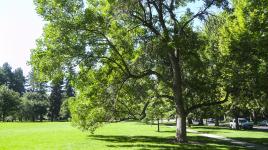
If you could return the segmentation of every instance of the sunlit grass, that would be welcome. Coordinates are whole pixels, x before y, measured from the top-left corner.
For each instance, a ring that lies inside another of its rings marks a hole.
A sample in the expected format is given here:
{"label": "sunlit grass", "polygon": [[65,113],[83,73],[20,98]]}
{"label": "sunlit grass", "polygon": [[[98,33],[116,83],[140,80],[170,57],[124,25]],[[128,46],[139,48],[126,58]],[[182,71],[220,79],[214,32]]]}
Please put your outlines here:
{"label": "sunlit grass", "polygon": [[43,123],[0,123],[0,150],[76,150],[80,150],[119,149],[189,149],[238,149],[242,147],[233,147],[228,143],[217,140],[213,140],[208,138],[200,137],[195,134],[189,134],[189,144],[178,144],[174,142],[175,129],[161,125],[161,132],[156,132],[156,126],[147,125],[142,123],[134,122],[124,122],[107,124],[97,130],[94,135],[81,131],[73,127],[67,122],[45,122]]}

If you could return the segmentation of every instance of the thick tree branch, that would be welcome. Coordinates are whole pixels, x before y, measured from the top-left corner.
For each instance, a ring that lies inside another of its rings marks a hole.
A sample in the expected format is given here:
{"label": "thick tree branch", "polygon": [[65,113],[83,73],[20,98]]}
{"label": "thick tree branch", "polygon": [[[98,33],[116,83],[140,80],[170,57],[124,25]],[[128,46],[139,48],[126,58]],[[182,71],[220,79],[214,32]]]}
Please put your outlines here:
{"label": "thick tree branch", "polygon": [[118,99],[116,100],[124,106],[125,109],[126,107],[128,114],[132,116],[134,119],[138,119],[135,115],[135,114],[131,112],[133,112],[125,103]]}
{"label": "thick tree branch", "polygon": [[169,36],[168,30],[165,23],[164,17],[163,4],[162,0],[159,0],[157,5],[156,1],[152,1],[152,3],[154,6],[158,14],[158,18],[162,28],[167,39],[168,34]]}
{"label": "thick tree branch", "polygon": [[207,10],[214,4],[215,0],[212,0],[205,8],[197,13],[193,16],[191,17],[193,18],[191,18],[183,24],[180,30],[180,33],[184,33],[183,32],[186,26],[196,18],[207,13]]}
{"label": "thick tree branch", "polygon": [[106,35],[102,34],[102,35],[106,40],[111,47],[117,54],[120,58],[122,63],[123,63],[124,66],[127,72],[130,73],[129,67],[128,66],[122,55],[121,55],[119,51],[116,47],[109,39]]}
{"label": "thick tree branch", "polygon": [[174,96],[166,95],[157,95],[157,97],[162,98],[166,98],[172,101],[174,101]]}
{"label": "thick tree branch", "polygon": [[171,83],[167,82],[165,78],[163,77],[165,76],[163,76],[159,73],[155,71],[151,70],[147,70],[139,74],[128,74],[127,78],[130,78],[139,79],[147,76],[154,75],[160,80],[162,81],[169,86],[172,86]]}
{"label": "thick tree branch", "polygon": [[169,6],[168,5],[164,5],[164,6],[167,10],[170,16],[174,23],[173,27],[174,33],[174,35],[177,35],[179,30],[178,29],[179,25],[178,27],[178,21],[174,12],[173,12],[175,8],[174,5],[175,5],[175,1],[173,0],[171,0]]}
{"label": "thick tree branch", "polygon": [[[157,35],[161,35],[159,31],[154,27],[153,22],[153,17],[151,5],[149,0],[147,0],[147,4],[149,9],[149,11],[146,10],[144,5],[143,4],[141,0],[138,0],[138,4],[142,11],[143,11],[143,15],[142,15],[139,13],[135,11],[131,12],[130,11],[130,15],[138,20],[145,26],[151,30],[151,32],[152,32]],[[149,17],[148,19],[147,17],[147,12]]]}
{"label": "thick tree branch", "polygon": [[139,120],[140,119],[141,120],[145,118],[146,116],[146,111],[150,103],[149,99],[145,104],[141,113],[140,114]]}
{"label": "thick tree branch", "polygon": [[187,111],[187,113],[189,113],[194,110],[198,108],[204,107],[207,106],[211,106],[221,104],[227,102],[229,97],[230,93],[228,90],[225,96],[224,100],[212,102],[206,102],[199,104],[191,106]]}
{"label": "thick tree branch", "polygon": [[156,75],[158,79],[162,81],[168,85],[170,85],[164,78],[161,74],[155,71],[149,70],[147,70],[139,74],[135,74],[131,73],[131,72],[128,65],[121,54],[120,53],[116,46],[114,45],[104,33],[99,32],[95,30],[91,30],[91,32],[95,32],[97,34],[101,35],[106,40],[108,44],[116,53],[120,58],[120,61],[124,64],[122,65],[120,64],[115,60],[111,58],[103,56],[96,56],[99,58],[106,59],[111,62],[115,63],[120,69],[121,70],[126,74],[126,78],[132,78],[139,79],[148,76],[152,75]]}
{"label": "thick tree branch", "polygon": [[131,16],[137,19],[144,25],[150,29],[153,33],[157,35],[161,35],[159,31],[153,26],[152,22],[147,22],[149,21],[145,20],[139,16],[134,14],[131,14]]}

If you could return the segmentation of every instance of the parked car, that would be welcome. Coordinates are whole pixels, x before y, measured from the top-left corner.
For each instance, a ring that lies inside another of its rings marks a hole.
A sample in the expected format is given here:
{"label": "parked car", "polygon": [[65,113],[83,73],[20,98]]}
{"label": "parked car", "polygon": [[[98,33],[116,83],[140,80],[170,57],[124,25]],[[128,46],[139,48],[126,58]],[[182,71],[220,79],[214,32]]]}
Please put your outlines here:
{"label": "parked car", "polygon": [[[253,127],[253,123],[249,122],[247,119],[243,118],[238,118],[238,122],[239,128],[246,129],[252,129]],[[229,126],[230,128],[235,129],[236,127],[236,123],[234,118],[231,122],[230,120]]]}
{"label": "parked car", "polygon": [[215,120],[212,118],[208,118],[207,121],[207,125],[210,126],[215,126]]}
{"label": "parked car", "polygon": [[264,120],[262,121],[257,125],[262,126],[268,126],[268,120]]}

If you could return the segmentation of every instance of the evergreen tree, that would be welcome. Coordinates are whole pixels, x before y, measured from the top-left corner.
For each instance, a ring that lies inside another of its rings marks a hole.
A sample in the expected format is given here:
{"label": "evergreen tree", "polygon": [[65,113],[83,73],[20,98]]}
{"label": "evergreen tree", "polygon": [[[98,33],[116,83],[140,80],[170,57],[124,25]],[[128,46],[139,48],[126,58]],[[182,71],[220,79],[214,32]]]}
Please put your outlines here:
{"label": "evergreen tree", "polygon": [[47,83],[42,81],[38,81],[36,77],[35,76],[33,71],[29,72],[29,73],[27,77],[27,83],[26,85],[27,91],[31,92],[35,92],[46,95],[47,89]]}
{"label": "evergreen tree", "polygon": [[14,87],[12,82],[14,78],[12,71],[12,67],[7,63],[4,63],[2,67],[2,71],[3,75],[4,83],[7,87],[13,89],[13,87]]}
{"label": "evergreen tree", "polygon": [[49,99],[50,106],[49,111],[50,120],[52,121],[57,120],[59,119],[59,115],[62,102],[63,97],[62,93],[63,93],[62,89],[63,81],[61,80],[53,80],[51,84],[52,85],[52,89]]}
{"label": "evergreen tree", "polygon": [[13,83],[13,87],[12,87],[14,91],[18,92],[21,96],[25,91],[25,77],[23,75],[23,70],[21,68],[17,68],[14,72],[13,75],[14,79]]}

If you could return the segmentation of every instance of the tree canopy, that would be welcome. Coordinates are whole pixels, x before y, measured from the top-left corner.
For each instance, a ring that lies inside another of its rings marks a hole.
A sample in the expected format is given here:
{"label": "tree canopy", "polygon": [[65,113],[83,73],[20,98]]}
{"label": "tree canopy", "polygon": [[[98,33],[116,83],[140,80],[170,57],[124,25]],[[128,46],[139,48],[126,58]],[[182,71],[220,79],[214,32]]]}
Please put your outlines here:
{"label": "tree canopy", "polygon": [[[35,49],[33,49],[30,62],[39,78],[45,80],[51,80],[60,76],[68,76],[70,67],[76,68],[77,75],[72,78],[73,84],[77,89],[79,94],[71,103],[71,110],[74,122],[83,129],[88,129],[92,131],[103,122],[120,119],[141,119],[145,116],[147,107],[156,99],[169,102],[175,111],[177,119],[176,137],[179,142],[186,142],[186,118],[188,114],[198,108],[224,103],[230,98],[244,100],[240,95],[246,94],[249,89],[245,90],[240,88],[250,87],[254,94],[259,92],[250,86],[255,84],[254,79],[258,73],[257,68],[265,72],[266,61],[265,45],[267,22],[267,6],[267,1],[252,2],[247,0],[241,2],[236,0],[232,1],[232,8],[227,0],[204,0],[197,12],[187,8],[189,3],[198,3],[194,0],[181,1],[177,0],[98,0],[56,1],[35,0],[36,10],[47,23],[44,28],[43,36],[39,38]],[[204,29],[200,31],[194,28],[193,23],[196,18],[204,21]],[[213,6],[224,11],[219,14],[213,14],[210,10]],[[263,80],[267,73],[259,73]],[[256,59],[252,53],[261,57]],[[246,39],[253,39],[248,43]],[[260,55],[263,50],[265,56]],[[261,63],[255,64],[257,59]],[[254,52],[257,48],[258,52]],[[253,74],[254,78],[250,78]]]}

